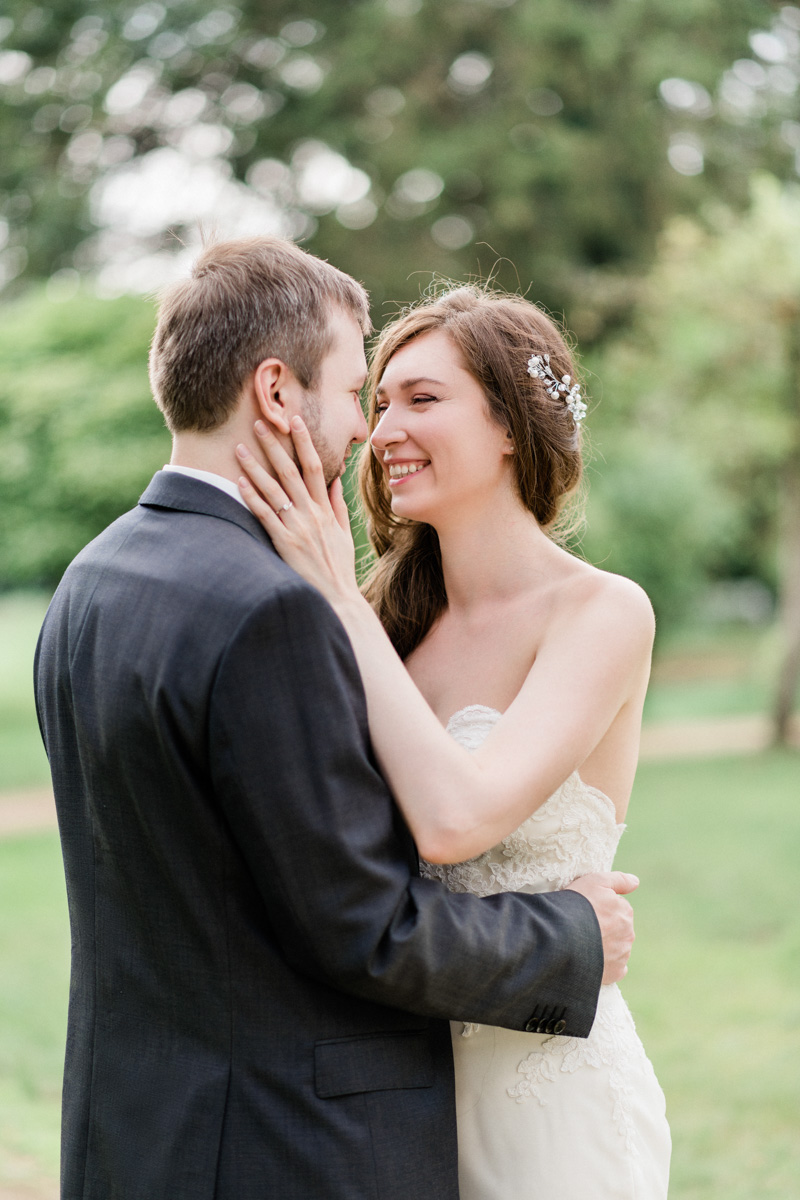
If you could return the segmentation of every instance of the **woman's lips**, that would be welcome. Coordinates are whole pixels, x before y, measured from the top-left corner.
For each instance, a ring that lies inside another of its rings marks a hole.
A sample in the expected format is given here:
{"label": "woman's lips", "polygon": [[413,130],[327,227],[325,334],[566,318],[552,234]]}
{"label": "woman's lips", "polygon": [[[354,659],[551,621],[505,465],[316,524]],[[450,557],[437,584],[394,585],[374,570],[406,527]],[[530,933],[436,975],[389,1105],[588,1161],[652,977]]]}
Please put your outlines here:
{"label": "woman's lips", "polygon": [[418,461],[402,462],[385,464],[387,471],[389,486],[393,488],[398,486],[406,482],[417,475],[429,465],[429,461]]}

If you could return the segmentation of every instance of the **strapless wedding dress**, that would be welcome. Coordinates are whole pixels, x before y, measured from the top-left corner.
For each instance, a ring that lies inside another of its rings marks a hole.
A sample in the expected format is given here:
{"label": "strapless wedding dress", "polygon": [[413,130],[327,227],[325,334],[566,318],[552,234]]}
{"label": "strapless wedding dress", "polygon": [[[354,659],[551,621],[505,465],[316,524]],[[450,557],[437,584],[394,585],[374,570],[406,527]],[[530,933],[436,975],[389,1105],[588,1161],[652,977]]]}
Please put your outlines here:
{"label": "strapless wedding dress", "polygon": [[[662,1092],[617,984],[601,987],[596,1019],[588,1039],[541,1035],[455,1022],[451,1026],[455,1066],[461,1200],[663,1200],[667,1196],[670,1142]],[[450,890],[485,896],[503,891],[541,892],[559,889],[585,873],[610,870],[624,826],[617,824],[613,803],[601,792],[583,783],[577,771],[516,831],[491,850],[470,861],[451,865],[422,864],[422,874],[445,884]],[[501,717],[498,711],[474,704],[453,715],[447,729],[465,748],[476,749]]]}

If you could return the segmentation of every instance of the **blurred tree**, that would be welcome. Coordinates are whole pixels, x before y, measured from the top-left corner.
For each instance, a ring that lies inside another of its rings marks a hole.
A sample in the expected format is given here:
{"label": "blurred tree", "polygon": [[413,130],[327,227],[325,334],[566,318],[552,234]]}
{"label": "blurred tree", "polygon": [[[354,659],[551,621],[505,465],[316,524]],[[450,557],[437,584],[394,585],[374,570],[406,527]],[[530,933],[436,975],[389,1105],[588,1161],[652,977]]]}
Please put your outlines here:
{"label": "blurred tree", "polygon": [[[754,179],[750,210],[738,215],[720,206],[707,209],[704,221],[677,218],[666,228],[655,267],[641,287],[636,317],[630,329],[605,348],[592,364],[603,381],[604,400],[595,423],[595,438],[612,465],[599,489],[600,530],[593,530],[586,546],[596,556],[603,515],[612,528],[610,567],[636,544],[626,525],[646,524],[657,571],[695,569],[703,555],[705,575],[777,574],[780,614],[786,642],[774,709],[776,741],[785,741],[800,674],[800,188],[763,174]],[[625,457],[639,475],[633,502],[626,498]],[[648,563],[641,558],[631,573],[647,584]],[[655,488],[657,520],[648,517]],[[658,463],[649,466],[657,448]]]}
{"label": "blurred tree", "polygon": [[[101,8],[94,0],[56,0],[45,9],[28,0],[7,0],[1,20],[0,89],[8,103],[0,127],[0,191],[9,240],[0,271],[38,276],[114,262],[120,291],[140,278],[169,241],[167,224],[184,237],[187,205],[221,223],[279,228],[363,279],[377,300],[407,301],[435,272],[454,277],[495,270],[506,286],[533,284],[532,295],[567,315],[582,340],[595,338],[631,306],[627,277],[649,260],[657,232],[675,209],[694,208],[716,188],[744,198],[750,159],[723,139],[707,147],[707,172],[701,178],[679,149],[668,162],[667,144],[676,116],[695,122],[709,117],[696,97],[710,94],[724,69],[747,50],[747,32],[769,21],[773,7],[763,0],[553,0],[307,0],[300,10],[296,0],[224,0],[214,9],[201,0]],[[665,80],[686,84],[690,92],[658,87]]]}

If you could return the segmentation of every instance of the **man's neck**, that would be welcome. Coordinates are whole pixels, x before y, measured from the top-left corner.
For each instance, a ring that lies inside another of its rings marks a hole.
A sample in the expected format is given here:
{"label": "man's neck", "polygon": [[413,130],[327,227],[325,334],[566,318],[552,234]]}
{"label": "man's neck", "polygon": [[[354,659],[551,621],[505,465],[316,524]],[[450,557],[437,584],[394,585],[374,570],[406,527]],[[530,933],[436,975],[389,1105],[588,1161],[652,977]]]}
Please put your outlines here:
{"label": "man's neck", "polygon": [[182,433],[174,435],[170,464],[205,471],[222,477],[235,484],[241,474],[234,452],[235,442],[219,439],[209,434]]}
{"label": "man's neck", "polygon": [[170,465],[187,467],[217,475],[235,484],[242,475],[242,470],[235,453],[236,444],[244,443],[262,465],[269,469],[254,435],[249,420],[246,428],[239,428],[239,422],[233,420],[226,423],[222,430],[205,433],[185,431],[174,434]]}

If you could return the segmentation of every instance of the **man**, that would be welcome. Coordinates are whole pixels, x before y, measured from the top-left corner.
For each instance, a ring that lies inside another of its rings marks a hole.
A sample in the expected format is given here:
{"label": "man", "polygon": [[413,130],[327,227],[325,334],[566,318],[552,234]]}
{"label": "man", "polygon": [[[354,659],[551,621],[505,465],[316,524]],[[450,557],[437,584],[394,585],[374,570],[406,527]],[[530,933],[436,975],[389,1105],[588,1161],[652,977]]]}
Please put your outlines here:
{"label": "man", "polygon": [[211,246],[163,301],[151,353],[152,388],[174,437],[172,463],[155,477],[137,506],[90,544],[68,569],[45,620],[36,661],[37,703],[58,805],[72,926],[73,958],[63,1113],[62,1200],[345,1200],[458,1197],[448,1017],[546,1032],[589,1033],[606,956],[606,982],[622,976],[633,936],[629,905],[614,893],[636,885],[629,876],[588,877],[576,891],[543,896],[459,897],[418,876],[415,849],[371,760],[363,693],[347,637],[325,601],[282,562],[238,495],[235,450],[261,415],[284,427],[296,412],[306,417],[331,479],[340,472],[350,446],[367,435],[358,395],[365,376],[366,295],[353,280],[288,243],[266,238]]}

